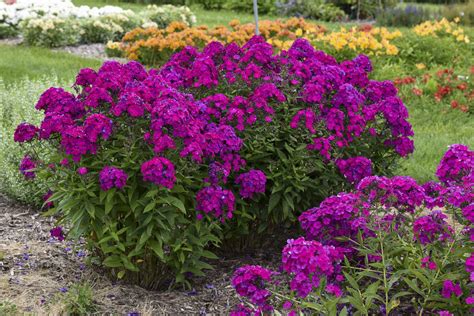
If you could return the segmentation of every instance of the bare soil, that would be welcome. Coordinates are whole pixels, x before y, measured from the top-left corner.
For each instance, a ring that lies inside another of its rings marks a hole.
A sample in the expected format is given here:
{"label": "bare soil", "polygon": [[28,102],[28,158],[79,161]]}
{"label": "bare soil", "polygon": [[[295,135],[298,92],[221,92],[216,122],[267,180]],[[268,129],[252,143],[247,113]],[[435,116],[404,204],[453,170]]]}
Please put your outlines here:
{"label": "bare soil", "polygon": [[[193,289],[176,289],[159,292],[148,291],[139,287],[108,280],[98,269],[84,263],[80,244],[75,246],[67,242],[60,242],[51,238],[49,231],[54,225],[54,219],[43,217],[37,209],[17,203],[0,194],[0,303],[7,301],[16,305],[18,313],[29,312],[42,315],[61,314],[63,308],[60,303],[61,291],[76,283],[88,282],[93,286],[95,303],[101,314],[112,314],[125,315],[129,313],[137,312],[141,315],[197,315],[226,315],[239,300],[230,282],[233,271],[238,267],[247,264],[269,263],[268,255],[241,256],[237,258],[224,258],[214,262],[215,270],[209,271],[205,277],[193,279]],[[271,261],[278,261],[278,254]]]}

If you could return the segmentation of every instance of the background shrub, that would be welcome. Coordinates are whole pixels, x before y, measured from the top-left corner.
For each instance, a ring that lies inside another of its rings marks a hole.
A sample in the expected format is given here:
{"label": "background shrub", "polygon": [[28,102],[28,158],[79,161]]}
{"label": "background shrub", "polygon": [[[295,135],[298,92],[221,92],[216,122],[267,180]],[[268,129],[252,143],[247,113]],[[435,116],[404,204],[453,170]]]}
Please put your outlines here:
{"label": "background shrub", "polygon": [[171,5],[167,5],[159,6],[152,5],[147,7],[147,9],[144,13],[146,18],[152,22],[156,23],[158,28],[164,28],[168,26],[171,22],[176,21],[181,21],[190,26],[194,25],[196,22],[196,18],[192,12],[188,7],[176,7]]}
{"label": "background shrub", "polygon": [[429,65],[462,65],[470,62],[471,54],[470,52],[472,48],[473,43],[464,43],[456,42],[455,38],[449,37],[421,36],[418,35],[413,32],[406,32],[403,37],[393,42],[399,49],[399,53],[394,60],[398,59],[408,65],[414,65],[419,63],[423,63]]}
{"label": "background shrub", "polygon": [[376,14],[376,18],[377,24],[387,26],[405,26],[410,27],[418,24],[428,20],[436,19],[440,17],[440,11],[432,10],[421,7],[414,5],[408,5],[403,8],[398,7],[394,8],[388,8],[381,10],[377,10]]}
{"label": "background shrub", "polygon": [[58,47],[78,44],[80,40],[80,26],[77,20],[72,19],[50,18],[46,18],[32,19],[24,22],[21,27],[23,37],[26,44],[34,46],[54,47]]}
{"label": "background shrub", "polygon": [[461,24],[474,26],[474,1],[470,0],[462,4],[455,4],[442,7],[442,15],[448,19],[448,20],[452,20],[459,16]]}
{"label": "background shrub", "polygon": [[290,0],[286,1],[276,1],[277,10],[278,14],[286,16],[293,16],[302,17],[321,20],[324,21],[336,21],[344,19],[346,16],[345,12],[333,4],[327,2],[323,0],[314,0],[310,1],[298,0]]}
{"label": "background shrub", "polygon": [[[253,12],[253,1],[230,0],[226,0],[224,7],[229,10],[244,12],[251,13]],[[258,0],[258,6],[259,14],[265,15],[268,14],[275,14],[276,12],[275,0]]]}

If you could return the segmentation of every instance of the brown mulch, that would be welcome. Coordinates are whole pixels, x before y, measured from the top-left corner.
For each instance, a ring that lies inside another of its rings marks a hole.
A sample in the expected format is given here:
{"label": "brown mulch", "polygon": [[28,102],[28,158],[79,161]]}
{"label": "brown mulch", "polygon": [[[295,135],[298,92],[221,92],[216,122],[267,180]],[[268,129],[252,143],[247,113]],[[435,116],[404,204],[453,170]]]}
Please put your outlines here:
{"label": "brown mulch", "polygon": [[95,302],[101,314],[114,314],[125,315],[132,312],[137,312],[141,315],[154,315],[158,314],[175,315],[225,315],[239,300],[230,282],[233,271],[238,267],[247,264],[268,264],[273,266],[279,259],[279,253],[274,256],[261,254],[219,259],[213,262],[215,270],[208,271],[206,276],[193,280],[193,289],[176,289],[159,292],[149,291],[136,286],[118,283],[108,279],[95,267],[83,264],[77,248],[67,242],[59,242],[51,239],[49,231],[54,225],[54,219],[41,216],[37,209],[16,203],[4,196],[0,195],[0,303],[7,301],[16,305],[19,313],[30,312],[34,314],[61,314],[62,310],[57,298],[61,295],[60,290],[75,283],[88,282],[93,286]]}

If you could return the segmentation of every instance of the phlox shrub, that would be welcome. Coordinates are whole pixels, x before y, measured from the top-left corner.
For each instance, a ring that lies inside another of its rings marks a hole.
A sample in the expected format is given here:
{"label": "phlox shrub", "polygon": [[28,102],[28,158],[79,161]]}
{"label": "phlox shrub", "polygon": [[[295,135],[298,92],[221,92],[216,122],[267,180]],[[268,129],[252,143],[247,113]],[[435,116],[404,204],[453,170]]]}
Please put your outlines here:
{"label": "phlox shrub", "polygon": [[[389,174],[397,159],[413,152],[412,129],[407,120],[408,113],[391,82],[378,82],[367,78],[372,68],[369,58],[362,56],[338,64],[333,57],[316,50],[305,40],[297,40],[289,50],[275,55],[272,47],[260,37],[254,37],[245,45],[210,43],[201,52],[190,46],[173,56],[162,68],[147,70],[136,61],[125,64],[108,61],[98,70],[82,69],[77,76],[73,94],[61,88],[50,88],[41,95],[35,107],[44,114],[43,120],[35,126],[24,123],[17,127],[14,138],[25,148],[20,170],[29,181],[38,180],[49,184],[45,203],[50,209],[46,214],[61,214],[61,220],[71,225],[67,237],[85,236],[98,259],[116,275],[150,288],[163,286],[173,271],[179,282],[185,282],[185,275],[202,275],[202,269],[211,267],[201,258],[215,258],[209,247],[258,233],[271,233],[273,228],[294,223],[300,212],[343,188],[353,188],[362,177],[374,173]],[[319,253],[333,250],[317,247]],[[341,214],[341,223],[348,218]],[[45,146],[52,151],[44,154]]]}
{"label": "phlox shrub", "polygon": [[[329,315],[348,314],[412,314],[467,315],[471,313],[474,300],[474,236],[473,232],[474,208],[474,182],[472,176],[474,170],[473,151],[464,145],[456,144],[450,147],[440,162],[437,174],[441,182],[431,182],[421,186],[409,177],[395,177],[391,178],[371,176],[363,179],[353,192],[329,197],[318,206],[305,212],[298,218],[306,236],[289,241],[282,251],[281,274],[276,278],[276,273],[265,269],[267,277],[262,287],[268,294],[255,301],[249,293],[236,290],[238,294],[251,302],[252,306],[241,305],[230,314],[235,315],[248,315],[273,310],[294,315],[300,312]],[[451,195],[453,191],[465,193],[461,203],[452,204]],[[240,270],[233,278],[247,279],[251,277],[250,271]],[[253,270],[263,270],[258,266],[253,266]]]}

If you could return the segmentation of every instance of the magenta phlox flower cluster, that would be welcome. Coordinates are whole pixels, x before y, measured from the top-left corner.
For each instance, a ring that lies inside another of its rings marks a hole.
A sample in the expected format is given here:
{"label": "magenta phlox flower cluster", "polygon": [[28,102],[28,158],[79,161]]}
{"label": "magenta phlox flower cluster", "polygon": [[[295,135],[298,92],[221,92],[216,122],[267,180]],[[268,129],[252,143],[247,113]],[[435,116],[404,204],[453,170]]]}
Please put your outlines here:
{"label": "magenta phlox flower cluster", "polygon": [[239,194],[244,198],[249,199],[253,198],[256,194],[265,193],[266,177],[263,171],[253,169],[245,173],[240,174],[235,181],[236,184],[240,185],[240,189]]}
{"label": "magenta phlox flower cluster", "polygon": [[[223,221],[227,218],[232,218],[235,207],[235,198],[232,191],[224,189],[221,187],[216,185],[212,185],[201,189],[196,195],[196,199],[197,203],[196,210],[212,216]],[[198,218],[202,218],[202,214],[198,214]]]}
{"label": "magenta phlox flower cluster", "polygon": [[346,159],[337,159],[335,163],[341,173],[346,178],[349,183],[356,184],[360,182],[364,178],[372,175],[372,164],[371,160],[365,157],[358,156],[360,157],[354,157]]}
{"label": "magenta phlox flower cluster", "polygon": [[446,222],[447,216],[443,212],[436,210],[438,211],[433,211],[428,215],[419,217],[415,220],[413,224],[413,228],[414,238],[423,245],[433,243],[438,241],[442,242],[447,240],[451,240],[454,232],[453,228]]}
{"label": "magenta phlox flower cluster", "polygon": [[37,166],[37,164],[30,156],[26,155],[25,155],[21,161],[20,164],[19,169],[25,178],[30,180],[35,178],[36,174],[34,170]]}
{"label": "magenta phlox flower cluster", "polygon": [[471,253],[470,257],[466,259],[466,264],[465,262],[466,268],[466,270],[469,274],[470,272],[470,281],[473,282],[474,282],[474,252],[472,253]]}
{"label": "magenta phlox flower cluster", "polygon": [[442,291],[441,293],[444,298],[449,299],[452,295],[453,294],[458,297],[462,295],[462,290],[459,284],[456,284],[452,282],[453,281],[448,279],[443,282],[443,286]]}
{"label": "magenta phlox flower cluster", "polygon": [[424,189],[412,178],[407,176],[396,176],[392,178],[374,176],[370,176],[361,180],[357,186],[357,190],[362,193],[364,198],[371,204],[380,203],[387,208],[393,207],[397,209],[412,212],[424,203],[425,199]]}
{"label": "magenta phlox flower cluster", "polygon": [[112,133],[113,121],[105,115],[101,114],[92,114],[85,119],[84,124],[84,131],[88,138],[91,143],[96,143],[98,140],[98,136],[102,137],[102,139],[107,140]]}
{"label": "magenta phlox flower cluster", "polygon": [[47,114],[66,114],[71,116],[71,118],[76,119],[81,118],[85,113],[85,109],[83,104],[72,94],[68,92],[61,88],[48,88],[40,97],[35,107],[38,110],[43,110]]}
{"label": "magenta phlox flower cluster", "polygon": [[368,218],[368,205],[360,199],[359,195],[355,193],[346,193],[342,192],[335,196],[328,197],[317,207],[308,210],[300,215],[299,220],[301,227],[305,232],[306,238],[316,240],[324,244],[338,245],[340,246],[348,244],[335,240],[340,237],[356,238],[358,232],[367,230],[366,226]]}
{"label": "magenta phlox flower cluster", "polygon": [[21,143],[30,141],[34,139],[38,134],[38,128],[35,126],[31,124],[27,123],[20,123],[17,127],[14,133],[14,141],[17,142]]}
{"label": "magenta phlox flower cluster", "polygon": [[173,188],[176,181],[175,170],[173,163],[169,160],[163,157],[155,157],[150,160],[145,162],[141,166],[141,172],[143,176],[143,180],[145,181],[154,183],[156,185],[165,187],[169,189]]}
{"label": "magenta phlox flower cluster", "polygon": [[99,179],[100,187],[103,191],[107,191],[114,188],[122,189],[126,184],[128,176],[124,171],[115,167],[107,166],[100,171],[99,175]]}
{"label": "magenta phlox flower cluster", "polygon": [[443,184],[448,185],[463,185],[464,182],[474,183],[474,151],[470,150],[467,146],[460,144],[455,144],[450,146],[448,150],[443,157],[436,171],[436,175]]}
{"label": "magenta phlox flower cluster", "polygon": [[226,183],[231,171],[231,169],[218,162],[214,162],[209,165],[208,178],[205,179],[205,181],[213,185],[216,185],[222,182],[222,183]]}
{"label": "magenta phlox flower cluster", "polygon": [[66,154],[71,155],[75,162],[79,162],[82,156],[88,154],[95,154],[97,150],[97,145],[89,140],[89,135],[86,134],[84,126],[74,126],[69,128],[61,130],[61,146]]}
{"label": "magenta phlox flower cluster", "polygon": [[430,209],[432,209],[436,207],[444,207],[445,203],[444,202],[444,197],[445,189],[440,183],[433,181],[429,181],[422,185],[422,186],[425,192],[425,206]]}
{"label": "magenta phlox flower cluster", "polygon": [[321,278],[325,277],[328,280],[337,280],[342,281],[340,274],[340,263],[343,258],[343,252],[339,249],[332,246],[323,245],[315,241],[308,241],[301,237],[294,240],[289,240],[282,252],[282,269],[292,276],[292,280],[290,283],[290,289],[296,292],[299,297],[304,298],[315,288],[319,286]]}
{"label": "magenta phlox flower cluster", "polygon": [[396,97],[397,92],[392,83],[372,81],[368,80],[368,74],[373,68],[367,56],[361,55],[352,60],[338,64],[334,58],[314,49],[309,42],[303,39],[296,40],[290,49],[274,56],[272,47],[262,38],[255,36],[243,48],[234,44],[224,45],[217,43],[211,43],[200,52],[194,49],[186,49],[176,54],[159,70],[162,76],[169,79],[175,88],[199,89],[204,87],[208,89],[223,85],[243,84],[254,87],[249,93],[242,93],[229,98],[219,93],[206,95],[202,100],[206,106],[206,112],[210,117],[217,118],[221,123],[226,122],[241,130],[258,122],[271,122],[278,111],[281,103],[286,102],[288,91],[300,91],[294,96],[312,107],[305,106],[297,111],[290,124],[291,128],[298,128],[300,120],[304,119],[305,129],[311,134],[321,131],[329,142],[324,150],[315,148],[312,143],[308,149],[322,151],[323,158],[331,156],[327,148],[334,146],[343,148],[366,133],[374,137],[376,133],[370,124],[383,116],[391,130],[391,135],[385,139],[386,146],[393,147],[400,155],[405,156],[413,151],[413,143],[410,138],[414,134],[407,120],[408,112],[400,99]]}
{"label": "magenta phlox flower cluster", "polygon": [[249,299],[252,303],[269,311],[273,309],[269,303],[268,300],[271,295],[271,293],[266,287],[268,283],[272,282],[273,272],[260,266],[250,265],[238,268],[235,272],[232,279],[232,284],[238,294]]}
{"label": "magenta phlox flower cluster", "polygon": [[46,140],[50,138],[52,134],[60,133],[74,126],[74,122],[70,115],[66,114],[57,114],[53,113],[51,114],[46,114],[45,117],[41,123],[39,133],[40,139]]}

